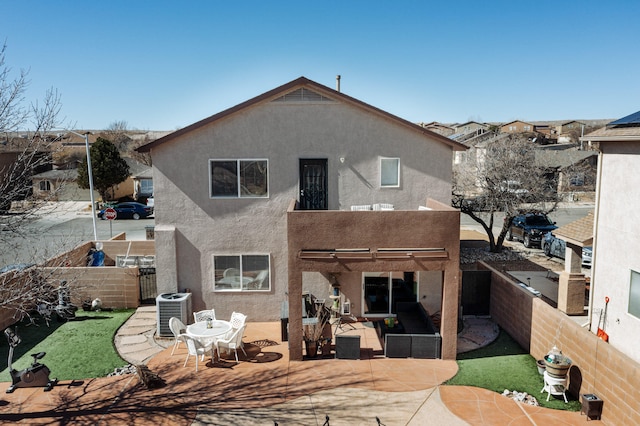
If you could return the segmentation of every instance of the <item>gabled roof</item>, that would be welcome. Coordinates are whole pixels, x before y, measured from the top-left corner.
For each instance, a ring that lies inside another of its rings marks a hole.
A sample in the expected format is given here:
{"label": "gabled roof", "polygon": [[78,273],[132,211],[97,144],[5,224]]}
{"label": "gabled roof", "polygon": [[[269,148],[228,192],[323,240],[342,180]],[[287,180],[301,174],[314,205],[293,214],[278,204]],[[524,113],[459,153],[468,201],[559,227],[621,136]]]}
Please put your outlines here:
{"label": "gabled roof", "polygon": [[488,127],[488,124],[474,121],[467,121],[467,122],[460,124],[455,125],[455,127],[461,127],[472,124],[476,124],[480,126],[485,128]]}
{"label": "gabled roof", "polygon": [[504,127],[511,124],[516,123],[520,123],[527,124],[533,126],[533,124],[526,122],[522,120],[513,120],[513,121],[503,124],[499,127]]}
{"label": "gabled roof", "polygon": [[310,88],[322,95],[330,98],[334,100],[338,100],[368,111],[371,113],[382,116],[442,143],[449,146],[454,150],[459,151],[463,151],[468,148],[452,140],[429,130],[377,108],[328,87],[303,77],[297,79],[262,94],[228,109],[192,124],[154,141],[136,148],[138,152],[149,152],[153,148],[200,128],[237,113],[245,109],[266,101],[285,95],[297,88],[301,87]]}
{"label": "gabled roof", "polygon": [[554,234],[561,239],[579,246],[590,246],[593,242],[593,237],[594,217],[593,212],[589,212],[586,216],[563,226],[555,230]]}
{"label": "gabled roof", "polygon": [[56,169],[43,172],[32,176],[33,180],[47,179],[51,180],[64,181],[76,181],[78,174],[78,169]]}
{"label": "gabled roof", "polygon": [[130,157],[124,157],[125,162],[128,163],[130,176],[138,178],[143,178],[152,177],[152,170],[150,166],[141,163],[134,159]]}

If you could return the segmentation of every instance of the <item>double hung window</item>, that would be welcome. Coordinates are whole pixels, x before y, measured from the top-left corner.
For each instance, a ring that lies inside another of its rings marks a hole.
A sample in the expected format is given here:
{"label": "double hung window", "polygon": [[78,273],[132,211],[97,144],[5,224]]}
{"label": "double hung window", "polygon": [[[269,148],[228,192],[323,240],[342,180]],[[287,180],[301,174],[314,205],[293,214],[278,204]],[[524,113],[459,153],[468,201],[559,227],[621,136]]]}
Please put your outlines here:
{"label": "double hung window", "polygon": [[210,160],[210,188],[212,198],[247,198],[268,197],[268,161],[265,159],[227,159],[223,160]]}

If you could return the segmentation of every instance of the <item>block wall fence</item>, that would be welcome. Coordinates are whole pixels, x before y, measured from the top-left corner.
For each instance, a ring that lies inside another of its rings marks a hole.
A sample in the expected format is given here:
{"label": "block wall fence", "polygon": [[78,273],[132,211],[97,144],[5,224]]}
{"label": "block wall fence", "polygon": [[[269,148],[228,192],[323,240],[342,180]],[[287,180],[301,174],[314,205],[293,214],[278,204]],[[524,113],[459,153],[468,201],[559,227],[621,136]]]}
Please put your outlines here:
{"label": "block wall fence", "polygon": [[[105,254],[105,267],[87,267],[87,255],[90,249],[95,247],[94,242],[86,242],[60,255],[47,260],[40,270],[41,275],[56,288],[63,279],[69,284],[71,301],[80,308],[84,300],[100,298],[105,308],[122,309],[137,308],[140,304],[139,268],[137,266],[121,268],[115,266],[116,257],[128,254],[132,256],[142,256],[155,255],[155,246],[154,241],[126,241],[126,235],[122,233],[107,241],[103,241],[103,250]],[[0,331],[20,320],[20,314],[13,310],[0,307]],[[16,274],[13,279],[22,280],[28,279],[27,274]]]}
{"label": "block wall fence", "polygon": [[602,419],[604,424],[621,425],[640,424],[640,364],[625,355],[565,314],[519,286],[518,282],[483,262],[478,262],[478,270],[491,270],[492,274],[490,305],[492,319],[509,334],[536,359],[542,359],[553,346],[557,346],[567,356],[572,360],[569,390],[576,395],[580,393],[594,393],[604,401]]}

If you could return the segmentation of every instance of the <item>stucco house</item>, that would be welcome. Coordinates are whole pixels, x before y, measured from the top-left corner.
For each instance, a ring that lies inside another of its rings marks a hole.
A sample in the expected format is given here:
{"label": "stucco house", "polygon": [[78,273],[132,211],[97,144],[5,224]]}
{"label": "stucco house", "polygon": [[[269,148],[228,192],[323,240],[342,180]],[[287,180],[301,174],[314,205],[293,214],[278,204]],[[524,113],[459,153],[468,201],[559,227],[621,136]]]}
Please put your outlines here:
{"label": "stucco house", "polygon": [[[32,179],[33,193],[36,198],[63,201],[87,201],[91,199],[89,190],[80,188],[77,184],[78,170],[74,169],[56,169],[34,175]],[[109,193],[111,201],[127,197],[145,202],[147,197],[153,195],[153,183],[151,167],[138,162],[134,159],[126,157],[124,159],[130,167],[130,176],[123,182],[113,186]],[[97,201],[100,197],[96,191],[94,195]]]}
{"label": "stucco house", "polygon": [[504,124],[500,128],[501,133],[512,133],[533,132],[534,130],[534,125],[530,123],[518,120],[517,120]]}
{"label": "stucco house", "polygon": [[[637,212],[640,207],[640,176],[637,172],[640,167],[640,111],[610,123],[605,127],[584,136],[581,140],[599,147],[598,177],[596,196],[590,307],[590,329],[595,333],[600,326],[608,335],[610,344],[637,362],[640,362],[640,342],[635,336],[640,335],[640,239],[640,223],[637,219]],[[605,297],[609,300],[606,317],[601,320],[600,315],[605,307]]]}
{"label": "stucco house", "polygon": [[346,306],[355,316],[370,319],[394,316],[398,300],[420,302],[429,313],[441,313],[442,358],[455,359],[458,307],[461,276],[459,269],[459,211],[450,207],[453,151],[464,150],[465,146],[309,79],[302,77],[138,148],[152,156],[155,199],[155,236],[158,293],[190,290],[194,309],[215,308],[217,317],[228,318],[233,310],[247,314],[250,321],[279,321],[283,302],[288,302],[290,357],[302,360],[303,307],[302,298],[305,293]]}
{"label": "stucco house", "polygon": [[558,143],[574,143],[578,141],[579,137],[583,135],[586,124],[583,122],[574,120],[562,123],[557,126]]}

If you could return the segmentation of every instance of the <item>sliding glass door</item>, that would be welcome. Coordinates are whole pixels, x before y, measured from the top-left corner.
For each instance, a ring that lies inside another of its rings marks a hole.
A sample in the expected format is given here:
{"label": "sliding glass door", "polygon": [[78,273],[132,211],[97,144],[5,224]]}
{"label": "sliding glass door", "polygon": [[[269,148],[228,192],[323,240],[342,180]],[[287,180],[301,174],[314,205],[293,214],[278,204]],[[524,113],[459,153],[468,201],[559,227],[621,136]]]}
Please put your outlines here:
{"label": "sliding glass door", "polygon": [[394,272],[372,273],[365,272],[363,276],[363,315],[371,317],[382,317],[391,315],[396,313],[396,306],[397,302],[411,301],[417,301],[417,285],[414,272]]}

